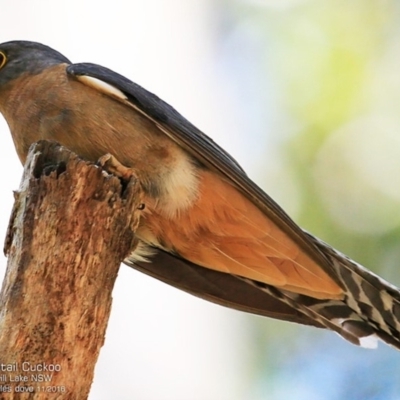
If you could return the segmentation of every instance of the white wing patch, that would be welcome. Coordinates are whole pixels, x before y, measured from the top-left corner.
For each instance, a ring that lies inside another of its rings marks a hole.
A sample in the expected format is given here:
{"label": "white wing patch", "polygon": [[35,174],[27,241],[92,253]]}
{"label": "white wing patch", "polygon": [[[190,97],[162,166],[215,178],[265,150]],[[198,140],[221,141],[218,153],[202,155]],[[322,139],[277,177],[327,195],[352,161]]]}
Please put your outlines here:
{"label": "white wing patch", "polygon": [[123,100],[127,100],[127,96],[120,90],[113,86],[99,79],[93,77],[82,75],[80,76],[76,76],[77,79],[81,82],[88,86],[93,88],[107,95],[112,95],[110,96],[116,97]]}

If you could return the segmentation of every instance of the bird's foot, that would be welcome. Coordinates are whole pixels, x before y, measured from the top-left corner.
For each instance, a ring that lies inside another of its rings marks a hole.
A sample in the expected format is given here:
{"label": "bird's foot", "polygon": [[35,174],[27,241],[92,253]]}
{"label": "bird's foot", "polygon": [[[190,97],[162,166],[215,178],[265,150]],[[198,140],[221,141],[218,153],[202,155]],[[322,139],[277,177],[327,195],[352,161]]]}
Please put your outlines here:
{"label": "bird's foot", "polygon": [[[130,185],[134,185],[135,189],[136,196],[141,200],[143,199],[143,193],[141,185],[138,181],[137,176],[133,169],[127,167],[122,164],[111,154],[107,153],[98,159],[97,164],[110,174],[114,175],[120,179],[124,190]],[[137,210],[141,211],[145,209],[145,204],[142,202],[138,202]]]}
{"label": "bird's foot", "polygon": [[99,158],[98,163],[103,169],[119,178],[127,181],[136,176],[133,169],[127,167],[122,164],[112,155],[108,153]]}

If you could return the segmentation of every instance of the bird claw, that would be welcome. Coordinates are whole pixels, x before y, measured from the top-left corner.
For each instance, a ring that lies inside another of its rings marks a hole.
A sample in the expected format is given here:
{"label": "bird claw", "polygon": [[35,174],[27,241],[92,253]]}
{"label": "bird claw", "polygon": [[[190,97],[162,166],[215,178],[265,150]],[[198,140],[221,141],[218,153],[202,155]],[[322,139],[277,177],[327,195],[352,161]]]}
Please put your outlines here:
{"label": "bird claw", "polygon": [[117,160],[113,155],[108,153],[99,158],[98,163],[101,167],[109,173],[114,175],[124,180],[129,180],[133,177],[136,177],[136,175],[133,170],[133,169],[126,167]]}

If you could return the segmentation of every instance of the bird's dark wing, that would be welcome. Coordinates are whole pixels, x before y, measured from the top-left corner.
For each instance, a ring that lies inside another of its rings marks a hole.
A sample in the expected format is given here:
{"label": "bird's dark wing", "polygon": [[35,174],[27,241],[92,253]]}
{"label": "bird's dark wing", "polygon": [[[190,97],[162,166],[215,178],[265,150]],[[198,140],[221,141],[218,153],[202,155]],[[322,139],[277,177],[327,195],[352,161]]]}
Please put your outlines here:
{"label": "bird's dark wing", "polygon": [[321,324],[263,291],[247,283],[233,275],[220,272],[198,266],[188,261],[161,250],[157,249],[151,258],[151,262],[124,262],[135,269],[191,294],[209,301],[237,310],[259,315],[322,328]]}
{"label": "bird's dark wing", "polygon": [[249,178],[237,162],[224,150],[187,120],[171,106],[153,94],[121,75],[107,68],[91,63],[70,64],[67,68],[67,74],[77,77],[90,77],[106,83],[122,92],[128,102],[138,111],[151,120],[167,135],[174,141],[184,148],[196,159],[200,161],[212,170],[216,171],[235,186],[267,216],[271,219],[306,251],[321,267],[335,281],[340,285],[332,271],[326,258],[310,240],[301,228],[297,226],[283,210],[262,190]]}

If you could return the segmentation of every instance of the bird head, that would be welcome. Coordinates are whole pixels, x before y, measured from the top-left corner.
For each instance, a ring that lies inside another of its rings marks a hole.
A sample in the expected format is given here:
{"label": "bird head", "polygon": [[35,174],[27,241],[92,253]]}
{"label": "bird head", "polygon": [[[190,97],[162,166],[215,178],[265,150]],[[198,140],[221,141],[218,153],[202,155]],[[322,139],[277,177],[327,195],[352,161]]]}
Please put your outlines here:
{"label": "bird head", "polygon": [[39,73],[44,69],[56,64],[66,63],[70,64],[70,62],[65,56],[49,47],[39,43],[27,41],[11,41],[0,44],[0,89],[14,80],[25,74],[29,74],[33,75]]}

